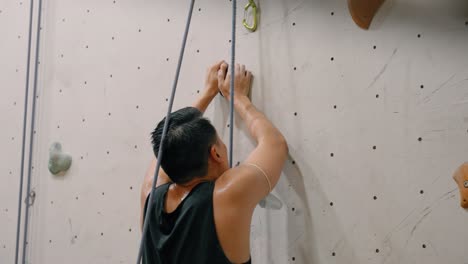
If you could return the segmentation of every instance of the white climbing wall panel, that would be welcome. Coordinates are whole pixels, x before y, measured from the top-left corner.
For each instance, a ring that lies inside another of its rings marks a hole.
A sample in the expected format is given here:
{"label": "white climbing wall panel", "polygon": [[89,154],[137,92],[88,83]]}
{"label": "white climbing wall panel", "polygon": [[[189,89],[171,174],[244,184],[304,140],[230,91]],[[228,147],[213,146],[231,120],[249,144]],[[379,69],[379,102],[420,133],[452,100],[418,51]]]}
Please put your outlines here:
{"label": "white climbing wall panel", "polygon": [[23,1],[0,0],[0,7],[0,120],[1,124],[0,135],[0,249],[0,263],[12,263],[14,259],[17,215],[19,184],[23,123],[25,87],[26,81],[26,72],[29,14],[29,5]]}
{"label": "white climbing wall panel", "polygon": [[[252,263],[385,263],[468,264],[468,212],[459,207],[459,195],[451,173],[468,158],[468,2],[464,0],[386,0],[369,31],[360,30],[351,20],[345,0],[261,0],[259,4],[261,14],[258,32],[250,33],[241,26],[244,1],[239,1],[237,60],[251,68],[255,76],[252,95],[253,101],[284,133],[289,143],[291,157],[285,166],[284,175],[274,192],[283,202],[283,209],[274,211],[257,208],[252,225]],[[135,263],[139,242],[139,193],[141,181],[152,156],[148,134],[165,113],[188,9],[189,1],[151,0],[116,0],[96,1],[44,0],[41,39],[35,141],[33,154],[32,187],[37,195],[31,209],[26,263]],[[0,119],[3,125],[0,134],[0,263],[13,263],[14,255],[26,62],[29,1],[1,0],[0,5],[0,87]],[[206,67],[220,58],[229,61],[231,2],[227,0],[200,0],[196,3],[175,104],[177,109],[192,103],[202,87]],[[61,142],[64,151],[73,156],[72,168],[63,176],[52,176],[48,170],[48,148],[55,141]],[[216,98],[207,113],[227,142],[228,106],[222,98]],[[235,162],[243,160],[254,145],[238,120],[235,136]]]}

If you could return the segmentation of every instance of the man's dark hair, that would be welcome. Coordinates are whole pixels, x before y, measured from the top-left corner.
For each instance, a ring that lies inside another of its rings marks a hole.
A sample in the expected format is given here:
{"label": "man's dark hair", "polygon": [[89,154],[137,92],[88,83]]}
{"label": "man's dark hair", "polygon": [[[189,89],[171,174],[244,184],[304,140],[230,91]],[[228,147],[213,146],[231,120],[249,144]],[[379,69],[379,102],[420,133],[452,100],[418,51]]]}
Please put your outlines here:
{"label": "man's dark hair", "polygon": [[[208,159],[211,146],[216,143],[217,139],[216,131],[213,125],[203,115],[199,110],[193,107],[186,107],[170,114],[167,133],[164,142],[162,152],[161,166],[173,182],[181,184],[186,183],[196,177],[202,177],[206,175],[208,171]],[[160,145],[165,119],[160,121],[155,129],[151,134],[154,154],[158,157]]]}

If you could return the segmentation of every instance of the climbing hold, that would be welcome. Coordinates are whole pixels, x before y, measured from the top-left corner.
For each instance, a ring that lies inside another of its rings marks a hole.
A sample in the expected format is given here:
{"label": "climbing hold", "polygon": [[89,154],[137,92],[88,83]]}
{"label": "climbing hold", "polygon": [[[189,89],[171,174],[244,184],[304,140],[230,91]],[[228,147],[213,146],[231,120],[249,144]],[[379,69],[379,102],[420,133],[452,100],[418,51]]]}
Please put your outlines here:
{"label": "climbing hold", "polygon": [[282,208],[282,204],[281,200],[274,195],[270,193],[269,195],[259,202],[260,207],[262,208],[269,209],[278,210]]}
{"label": "climbing hold", "polygon": [[468,162],[466,162],[460,166],[455,173],[454,172],[453,178],[458,185],[460,192],[460,203],[461,207],[466,208],[468,208]]}
{"label": "climbing hold", "polygon": [[62,152],[62,147],[60,143],[56,142],[54,142],[51,146],[49,150],[49,163],[48,167],[50,172],[55,175],[59,174],[59,173],[67,171],[70,167],[72,162],[72,157],[69,155]]}
{"label": "climbing hold", "polygon": [[354,21],[357,25],[363,29],[368,29],[370,25],[372,20],[377,12],[380,6],[383,4],[384,0],[348,0],[348,5],[349,11]]}

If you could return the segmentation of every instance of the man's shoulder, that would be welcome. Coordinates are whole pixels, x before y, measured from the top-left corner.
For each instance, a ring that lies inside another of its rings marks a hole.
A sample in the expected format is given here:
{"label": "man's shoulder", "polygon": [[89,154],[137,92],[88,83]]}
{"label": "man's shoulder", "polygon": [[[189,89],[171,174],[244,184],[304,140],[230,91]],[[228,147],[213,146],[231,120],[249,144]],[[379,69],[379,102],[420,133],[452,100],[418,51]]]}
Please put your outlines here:
{"label": "man's shoulder", "polygon": [[215,183],[214,192],[217,194],[228,194],[234,192],[237,188],[240,181],[244,178],[247,173],[247,171],[242,167],[238,166],[230,169],[224,172],[220,177],[216,179]]}
{"label": "man's shoulder", "polygon": [[213,195],[220,203],[235,207],[237,205],[241,208],[253,209],[258,202],[258,194],[254,195],[255,192],[264,192],[264,178],[258,177],[257,172],[253,167],[245,165],[240,165],[227,171],[216,180]]}

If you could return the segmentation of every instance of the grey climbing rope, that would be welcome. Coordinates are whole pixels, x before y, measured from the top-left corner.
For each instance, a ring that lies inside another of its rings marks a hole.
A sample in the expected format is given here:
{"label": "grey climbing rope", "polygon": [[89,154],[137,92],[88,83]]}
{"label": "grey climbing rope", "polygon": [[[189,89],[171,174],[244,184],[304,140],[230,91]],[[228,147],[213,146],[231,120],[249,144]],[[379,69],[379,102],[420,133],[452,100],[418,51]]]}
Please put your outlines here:
{"label": "grey climbing rope", "polygon": [[231,96],[230,105],[230,127],[229,150],[229,164],[232,169],[233,163],[233,139],[234,117],[234,100],[235,68],[235,60],[236,26],[236,18],[237,2],[236,0],[232,0],[232,26],[231,57],[230,70],[231,74],[230,87],[230,98]]}
{"label": "grey climbing rope", "polygon": [[[22,199],[22,194],[24,174],[25,145],[26,137],[27,110],[29,91],[30,64],[31,52],[32,27],[33,7],[33,0],[31,0],[30,9],[30,19],[28,37],[28,47],[27,62],[26,79],[25,100],[23,124],[23,132],[20,177],[20,187],[18,206],[18,212],[16,241],[15,258],[15,264],[18,264],[19,246],[20,228],[22,205],[21,207]],[[38,11],[38,17],[36,38],[35,55],[33,91],[30,136],[28,163],[28,169],[26,191],[27,195],[29,195],[31,187],[31,180],[32,158],[34,138],[36,107],[37,82],[38,76],[40,32],[41,27],[42,7],[42,0],[39,0]],[[22,259],[21,263],[26,264],[26,254],[28,229],[29,215],[29,208],[31,204],[29,202],[29,196],[27,196],[25,211],[24,227],[23,238]]]}
{"label": "grey climbing rope", "polygon": [[[189,31],[193,10],[195,0],[191,0],[188,16],[181,48],[174,82],[173,84],[171,96],[169,102],[169,106],[167,112],[160,143],[156,168],[153,182],[149,199],[149,204],[153,204],[153,196],[156,184],[159,174],[159,170],[161,165],[163,144],[164,144],[164,139],[167,133],[170,116],[172,109],[181,68],[185,49],[187,38]],[[152,206],[148,205],[148,207],[144,221],[144,225],[142,233],[137,261],[137,264],[140,264],[141,262],[143,251],[143,246],[146,236],[149,224],[148,218],[152,210]]]}
{"label": "grey climbing rope", "polygon": [[[34,137],[36,110],[36,99],[38,80],[39,57],[40,41],[41,22],[42,14],[42,0],[39,0],[38,9],[38,20],[37,24],[35,59],[34,71],[33,94],[30,135],[29,155],[28,160],[28,173],[26,190],[26,194],[29,195],[31,187],[32,156],[33,150],[34,141]],[[27,237],[28,233],[29,211],[29,207],[32,205],[29,201],[29,196],[27,196],[26,204],[25,209],[25,216],[23,238],[22,264],[26,264],[26,259]]]}

